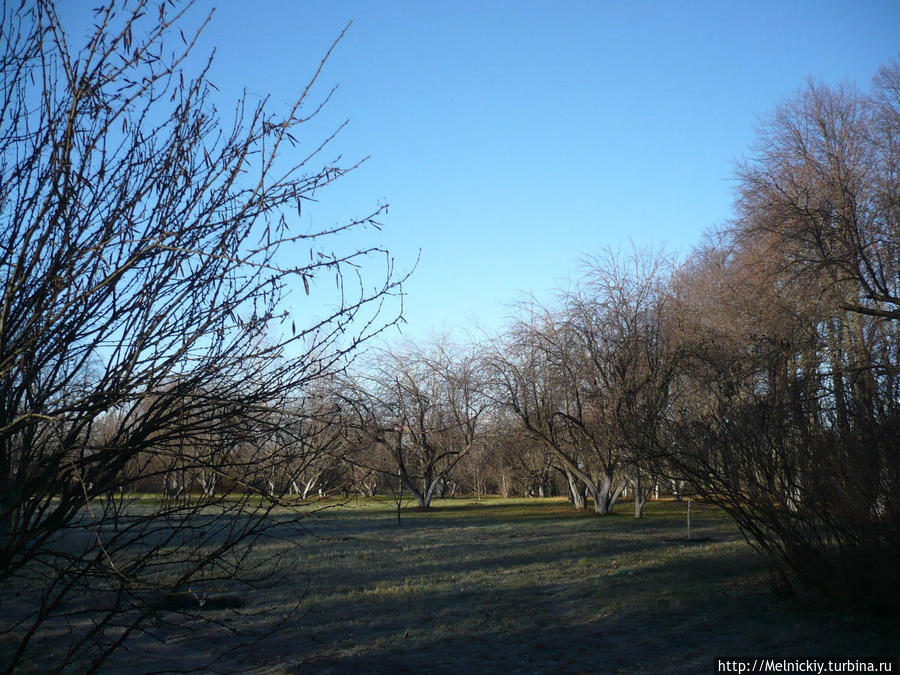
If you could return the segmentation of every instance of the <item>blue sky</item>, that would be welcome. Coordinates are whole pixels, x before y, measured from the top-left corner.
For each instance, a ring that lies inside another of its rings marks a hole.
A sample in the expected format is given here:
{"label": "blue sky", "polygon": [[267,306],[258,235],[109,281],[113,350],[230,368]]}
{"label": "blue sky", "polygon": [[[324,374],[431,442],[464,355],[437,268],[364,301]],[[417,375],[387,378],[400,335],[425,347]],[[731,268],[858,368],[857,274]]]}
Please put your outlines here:
{"label": "blue sky", "polygon": [[228,101],[246,88],[252,97],[270,93],[276,109],[295,97],[345,23],[354,22],[324,70],[318,95],[339,84],[335,97],[303,140],[311,146],[346,118],[351,122],[325,156],[371,157],[363,167],[320,196],[322,202],[305,214],[308,228],[343,221],[385,201],[391,206],[378,240],[391,250],[400,269],[411,267],[421,249],[420,265],[407,286],[405,333],[417,336],[479,322],[498,327],[509,303],[532,291],[542,298],[576,272],[579,256],[606,248],[664,243],[671,251],[688,251],[704,231],[729,219],[734,164],[753,142],[756,119],[802,87],[809,75],[829,83],[851,81],[865,89],[879,66],[900,53],[900,2],[725,2],[313,2],[220,3],[198,49],[217,49],[212,78]]}

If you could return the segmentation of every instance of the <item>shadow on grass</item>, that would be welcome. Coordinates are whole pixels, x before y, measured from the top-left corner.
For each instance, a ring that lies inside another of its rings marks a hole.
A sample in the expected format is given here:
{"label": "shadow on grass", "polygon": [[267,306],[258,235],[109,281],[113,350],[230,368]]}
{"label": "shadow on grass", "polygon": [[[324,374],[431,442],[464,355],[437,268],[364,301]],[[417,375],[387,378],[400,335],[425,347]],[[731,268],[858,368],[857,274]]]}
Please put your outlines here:
{"label": "shadow on grass", "polygon": [[[624,557],[650,560],[662,556],[669,558],[686,546],[697,546],[700,542],[677,541],[683,529],[679,518],[649,518],[638,521],[624,516],[574,517],[570,513],[551,518],[521,519],[503,517],[503,507],[489,507],[488,517],[453,516],[449,509],[438,518],[431,513],[412,519],[401,528],[381,518],[350,516],[336,511],[334,517],[308,526],[318,537],[302,546],[315,554],[312,567],[302,566],[314,577],[314,585],[343,591],[366,588],[369,584],[419,586],[449,583],[461,574],[488,580],[496,575],[527,574],[545,580],[568,568],[575,577],[603,573],[601,567]],[[714,518],[709,524],[697,523],[694,527],[698,540],[736,542],[741,538],[733,527]],[[472,512],[476,509],[462,507],[455,512]]]}
{"label": "shadow on grass", "polygon": [[403,528],[385,524],[379,512],[360,519],[338,514],[322,528],[348,532],[344,537],[320,540],[298,564],[308,572],[312,585],[303,620],[292,631],[279,635],[267,661],[271,667],[290,672],[468,672],[489,669],[501,672],[713,672],[717,655],[798,658],[890,656],[898,624],[796,611],[770,595],[763,566],[727,519],[711,509],[695,511],[694,536],[709,542],[683,541],[682,505],[661,504],[641,522],[624,515],[602,518],[574,516],[565,503],[536,505],[534,519],[521,515],[522,505],[461,505],[410,517]]}
{"label": "shadow on grass", "polygon": [[586,586],[582,579],[539,584],[523,578],[499,585],[481,583],[446,591],[416,589],[353,606],[339,618],[309,613],[308,624],[286,640],[281,665],[291,672],[476,672],[486,669],[502,672],[610,672],[645,673],[715,672],[715,657],[807,658],[892,657],[894,629],[861,621],[836,624],[835,617],[798,612],[777,603],[759,580],[746,580],[757,565],[745,550],[735,548],[715,559],[700,558],[647,565],[634,573],[622,569]]}
{"label": "shadow on grass", "polygon": [[634,520],[625,503],[617,515],[602,517],[576,512],[564,501],[441,500],[432,511],[407,513],[398,529],[391,503],[383,500],[327,509],[306,519],[302,536],[285,527],[285,541],[271,546],[289,546],[296,557],[294,578],[268,595],[246,597],[249,612],[231,617],[253,632],[253,607],[303,597],[302,611],[261,646],[222,668],[233,671],[316,673],[369,672],[608,672],[649,673],[714,672],[716,656],[795,658],[890,656],[898,624],[796,611],[769,594],[764,567],[725,515],[713,508],[694,505],[692,515],[693,541],[685,541],[684,504],[669,502],[649,503],[645,519]]}

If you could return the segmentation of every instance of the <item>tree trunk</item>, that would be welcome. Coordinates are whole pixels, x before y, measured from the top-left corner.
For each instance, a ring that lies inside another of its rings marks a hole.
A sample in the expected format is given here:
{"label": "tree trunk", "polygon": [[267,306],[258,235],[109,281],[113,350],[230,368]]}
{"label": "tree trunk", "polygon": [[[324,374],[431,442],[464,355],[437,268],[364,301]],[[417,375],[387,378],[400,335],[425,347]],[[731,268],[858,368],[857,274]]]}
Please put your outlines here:
{"label": "tree trunk", "polygon": [[585,484],[579,480],[576,476],[566,469],[564,472],[568,481],[569,491],[569,497],[571,501],[576,509],[585,509],[586,507]]}
{"label": "tree trunk", "polygon": [[613,508],[624,490],[626,483],[620,481],[618,485],[615,485],[615,471],[608,469],[601,474],[600,484],[592,483],[587,484],[588,489],[591,493],[594,504],[594,509],[597,514],[604,515],[611,513]]}
{"label": "tree trunk", "polygon": [[506,471],[501,471],[499,484],[499,488],[501,497],[505,499],[509,498],[511,492],[512,486],[512,482],[509,475]]}
{"label": "tree trunk", "polygon": [[320,474],[315,474],[312,478],[305,482],[301,497],[304,501],[308,496],[311,490],[315,487],[318,482]]}
{"label": "tree trunk", "polygon": [[649,496],[652,490],[652,486],[645,484],[643,473],[638,469],[634,477],[631,481],[634,494],[634,517],[638,519],[642,517],[644,507]]}

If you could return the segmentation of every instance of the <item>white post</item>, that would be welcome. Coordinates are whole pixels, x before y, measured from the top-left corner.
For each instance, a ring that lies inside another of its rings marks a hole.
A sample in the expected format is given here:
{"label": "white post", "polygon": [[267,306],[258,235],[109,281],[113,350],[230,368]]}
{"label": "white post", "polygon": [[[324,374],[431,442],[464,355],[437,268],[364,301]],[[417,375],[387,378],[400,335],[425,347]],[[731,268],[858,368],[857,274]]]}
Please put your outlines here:
{"label": "white post", "polygon": [[691,528],[691,498],[689,495],[687,502],[687,536],[689,540],[692,539]]}

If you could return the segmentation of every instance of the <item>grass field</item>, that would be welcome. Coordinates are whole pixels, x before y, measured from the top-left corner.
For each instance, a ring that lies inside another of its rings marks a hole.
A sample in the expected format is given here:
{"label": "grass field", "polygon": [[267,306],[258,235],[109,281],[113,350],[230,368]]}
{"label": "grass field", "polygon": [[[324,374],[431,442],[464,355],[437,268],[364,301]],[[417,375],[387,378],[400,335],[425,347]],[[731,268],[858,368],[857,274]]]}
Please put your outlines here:
{"label": "grass field", "polygon": [[[693,504],[693,541],[685,539],[684,502],[648,502],[644,520],[632,519],[628,504],[619,505],[620,514],[604,517],[574,512],[566,502],[553,500],[438,500],[430,511],[405,510],[402,527],[397,526],[394,504],[388,501],[363,500],[319,511],[307,519],[309,533],[299,542],[292,582],[245,599],[250,613],[228,621],[255,622],[251,609],[287,599],[303,599],[301,609],[270,640],[222,662],[222,669],[277,673],[336,672],[603,672],[618,673],[714,672],[715,656],[802,658],[896,656],[897,621],[864,616],[816,614],[786,605],[770,594],[762,564],[721,511]],[[142,672],[204,665],[205,649],[228,643],[227,623],[222,629],[183,640],[174,632],[170,644],[117,655],[109,671]],[[297,542],[287,541],[266,546],[291,546]]]}

